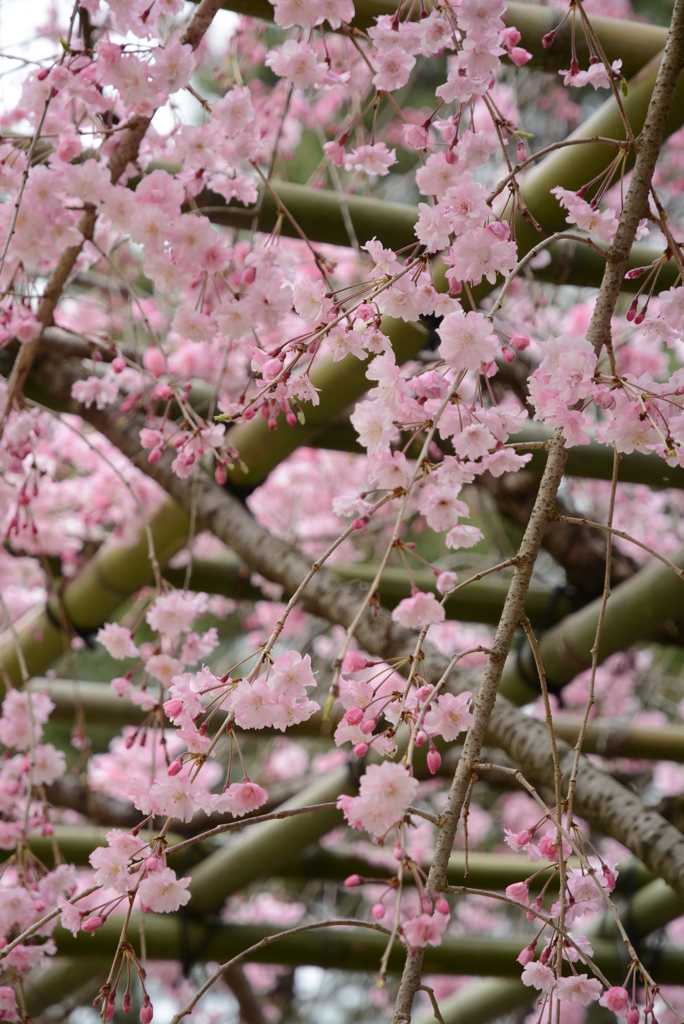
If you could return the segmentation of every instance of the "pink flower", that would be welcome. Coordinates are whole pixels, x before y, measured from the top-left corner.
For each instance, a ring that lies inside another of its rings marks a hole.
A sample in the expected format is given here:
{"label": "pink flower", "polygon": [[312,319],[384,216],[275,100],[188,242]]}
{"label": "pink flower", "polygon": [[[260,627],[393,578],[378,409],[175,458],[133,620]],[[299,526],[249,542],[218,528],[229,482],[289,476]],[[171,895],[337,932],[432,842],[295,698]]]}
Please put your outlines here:
{"label": "pink flower", "polygon": [[377,70],[372,80],[377,90],[390,92],[399,89],[407,83],[412,69],[416,62],[415,57],[399,45],[394,45],[373,55],[373,63]]}
{"label": "pink flower", "polygon": [[366,172],[366,174],[383,176],[389,173],[389,169],[396,161],[396,150],[388,150],[384,141],[370,145],[363,145],[354,150],[349,151],[345,160],[345,168],[350,171],[354,170]]}
{"label": "pink flower", "polygon": [[591,205],[575,193],[559,186],[552,189],[551,193],[556,196],[559,202],[568,212],[567,223],[576,223],[579,228],[588,232],[592,233],[605,242],[612,243],[618,224],[618,219],[613,209],[607,209],[603,213],[593,209]]}
{"label": "pink flower", "polygon": [[230,802],[232,814],[236,817],[240,817],[262,806],[268,799],[268,792],[257,784],[250,781],[240,783],[233,783],[223,792]]}
{"label": "pink flower", "polygon": [[415,229],[417,238],[426,248],[428,252],[434,253],[447,247],[450,239],[450,226],[444,215],[443,210],[438,206],[431,207],[421,202],[419,208],[420,213]]}
{"label": "pink flower", "polygon": [[408,770],[404,765],[384,760],[381,764],[373,764],[369,766],[360,783],[359,797],[341,797],[338,804],[351,826],[382,836],[398,821],[404,816],[418,789],[418,781],[410,776]]}
{"label": "pink flower", "polygon": [[499,350],[499,338],[493,333],[491,324],[482,313],[471,311],[465,314],[460,310],[449,314],[445,317],[437,331],[441,341],[438,354],[454,369],[478,370],[483,362],[487,363],[495,358]]}
{"label": "pink flower", "polygon": [[250,685],[246,680],[242,680],[237,686],[232,697],[232,704],[238,726],[244,729],[259,729],[271,726],[274,722],[274,712],[277,701],[275,696],[264,679],[257,679]]}
{"label": "pink flower", "polygon": [[416,918],[403,924],[402,928],[407,942],[411,948],[422,948],[429,944],[435,946],[440,946],[442,939],[442,934],[446,928],[448,921],[448,916],[440,913],[431,915],[423,913]]}
{"label": "pink flower", "polygon": [[90,375],[86,380],[74,382],[71,389],[71,396],[76,400],[89,408],[95,403],[98,409],[102,410],[108,405],[113,403],[118,396],[118,385],[115,381]]}
{"label": "pink flower", "polygon": [[275,74],[288,79],[298,89],[305,89],[311,86],[321,86],[328,83],[330,78],[330,72],[325,62],[319,62],[315,49],[306,41],[297,42],[293,39],[288,39],[283,45],[269,51],[265,59],[265,64],[272,69]]}
{"label": "pink flower", "polygon": [[440,573],[437,579],[436,586],[439,593],[443,595],[451,593],[455,588],[458,578],[456,573],[449,571],[445,571]]}
{"label": "pink flower", "polygon": [[15,1021],[21,1019],[18,1011],[14,989],[10,986],[2,985],[0,988],[0,1020]]}
{"label": "pink flower", "polygon": [[187,633],[192,629],[195,619],[206,612],[208,599],[206,594],[200,593],[195,594],[185,593],[181,591],[173,591],[168,594],[157,597],[146,616],[146,620],[152,629],[164,634],[172,640],[177,639],[181,633]]}
{"label": "pink flower", "polygon": [[623,987],[613,986],[604,993],[599,1000],[599,1004],[607,1008],[619,1017],[626,1017],[628,1012],[629,1004],[629,996],[627,992]]}
{"label": "pink flower", "polygon": [[129,630],[116,623],[108,623],[103,627],[99,629],[96,638],[105,648],[110,657],[116,660],[121,660],[138,656],[139,652]]}
{"label": "pink flower", "polygon": [[374,458],[389,449],[391,439],[396,433],[394,425],[392,412],[383,404],[376,400],[359,402],[350,417],[351,422],[359,437],[359,443],[368,450],[368,455]]}
{"label": "pink flower", "polygon": [[506,896],[518,902],[527,904],[529,900],[529,884],[527,881],[513,883],[506,887]]}
{"label": "pink flower", "polygon": [[436,599],[434,593],[425,593],[419,591],[410,598],[403,599],[391,614],[393,620],[408,628],[420,628],[428,624],[443,622],[445,618],[445,610]]}
{"label": "pink flower", "polygon": [[556,981],[554,973],[549,967],[537,961],[533,961],[526,964],[521,975],[521,979],[524,984],[530,987],[534,987],[539,989],[546,993],[550,993],[554,987]]}
{"label": "pink flower", "polygon": [[456,239],[444,260],[450,268],[446,275],[449,281],[467,281],[477,286],[485,276],[491,284],[495,284],[497,274],[507,275],[515,267],[517,259],[517,246],[513,240],[502,237],[493,229],[498,221],[495,224],[470,230]]}
{"label": "pink flower", "polygon": [[584,1006],[599,998],[603,989],[601,983],[595,978],[589,979],[586,973],[558,979],[556,987],[556,996],[560,1001],[577,1002]]}
{"label": "pink flower", "polygon": [[165,913],[174,912],[189,901],[191,893],[187,890],[191,880],[188,876],[177,880],[174,870],[168,867],[148,875],[140,884],[139,893],[141,904],[154,912]]}
{"label": "pink flower", "polygon": [[323,280],[314,281],[307,276],[297,282],[294,288],[294,307],[299,314],[307,323],[316,324],[325,319],[332,307],[332,302],[325,295],[327,288]]}
{"label": "pink flower", "polygon": [[458,735],[469,728],[475,722],[469,710],[472,695],[472,691],[465,691],[458,695],[448,693],[440,695],[437,700],[437,707],[432,709],[425,714],[424,723],[425,731],[431,736],[440,735],[448,742],[455,740]]}

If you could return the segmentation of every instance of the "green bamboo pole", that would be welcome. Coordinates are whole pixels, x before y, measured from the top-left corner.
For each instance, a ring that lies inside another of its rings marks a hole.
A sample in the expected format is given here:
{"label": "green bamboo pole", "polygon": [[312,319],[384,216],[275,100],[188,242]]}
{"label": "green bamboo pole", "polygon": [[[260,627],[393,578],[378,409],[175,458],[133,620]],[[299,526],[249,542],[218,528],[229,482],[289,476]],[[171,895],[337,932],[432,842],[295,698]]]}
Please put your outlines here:
{"label": "green bamboo pole", "polygon": [[[531,872],[552,864],[541,860],[532,869],[529,859],[523,855],[474,852],[469,853],[467,880],[465,854],[459,851],[451,855],[447,877],[450,885],[468,885],[475,888],[501,890],[510,884],[528,878]],[[338,853],[319,846],[304,846],[304,837],[300,837],[293,859],[283,862],[276,875],[290,878],[331,880],[340,882],[352,874],[368,877],[390,878],[396,870],[380,868],[361,857]],[[53,840],[65,861],[81,866],[89,864],[89,855],[99,846],[106,846],[107,828],[88,825],[71,825],[55,824],[52,838],[36,834],[31,836],[29,844],[31,851],[49,868],[54,863]],[[617,892],[625,888],[628,892],[645,887],[650,891],[653,875],[638,861],[632,858],[618,863]],[[169,857],[169,865],[187,872],[189,856],[197,859],[217,852],[217,841],[204,840],[194,846]],[[639,920],[648,920],[649,927],[644,926],[643,932],[653,930],[661,925],[651,924],[654,900],[645,896],[634,913]],[[184,837],[169,833],[166,840],[170,846],[182,841]],[[533,891],[540,889],[549,876],[536,879],[532,886]],[[0,851],[0,860],[9,858],[12,851]],[[674,895],[665,884],[659,882],[660,888],[668,889],[671,899]],[[570,866],[579,866],[579,862],[571,857]],[[266,864],[266,872],[271,873],[271,864]],[[253,832],[260,826],[248,826]]]}
{"label": "green bamboo pole", "polygon": [[[605,612],[599,649],[599,663],[610,655],[648,637],[654,630],[676,614],[684,601],[684,580],[655,558],[651,563],[613,590]],[[540,638],[539,647],[549,686],[557,690],[569,682],[578,674],[591,666],[591,651],[595,638],[602,602],[600,597],[544,633]],[[505,667],[499,693],[516,703],[525,703],[536,698],[534,663],[527,646],[522,646],[519,657],[511,655]],[[680,548],[670,559],[675,565],[684,570],[684,548]]]}
{"label": "green bamboo pole", "polygon": [[[447,618],[461,621],[494,623],[498,621],[509,585],[497,579],[486,578],[470,585],[446,601],[445,608]],[[193,563],[192,586],[202,590],[235,596],[234,581],[240,566],[235,560],[225,557],[209,561],[197,559]],[[403,568],[390,566],[385,571],[378,590],[382,604],[389,609],[395,608],[402,599],[411,596],[411,581]],[[527,612],[532,622],[546,620],[549,608],[554,598],[554,593],[546,588],[535,586],[530,589],[526,604]],[[338,577],[347,580],[357,580],[370,585],[375,577],[377,566],[371,563],[338,564],[330,567]],[[435,575],[429,570],[418,570],[413,573],[414,580],[419,589],[437,594]],[[573,604],[567,596],[561,595],[552,611],[551,621],[559,621],[572,610]],[[468,578],[466,573],[460,579]]]}
{"label": "green bamboo pole", "polygon": [[[320,189],[285,181],[273,180],[271,187],[311,241],[333,243],[348,247],[349,240],[342,209],[347,208],[359,243],[363,245],[375,236],[392,249],[400,249],[415,242],[414,228],[418,215],[418,207],[356,195],[344,195],[328,189]],[[605,263],[601,256],[589,248],[569,242],[558,242],[547,247],[552,260],[547,267],[533,271],[540,279],[554,283],[599,287]],[[227,204],[221,196],[205,189],[196,199],[198,206],[214,224],[250,230],[254,211],[232,202]],[[271,232],[278,221],[278,207],[271,193],[266,192],[259,212],[258,227],[261,232]],[[637,243],[631,252],[628,269],[651,263],[658,253],[652,246]],[[677,270],[667,263],[657,283],[657,291],[671,287],[676,279]],[[611,147],[593,147],[584,144],[579,151],[574,149],[575,160],[581,162],[583,149],[602,149],[610,161],[615,152]],[[280,229],[285,236],[298,237],[297,231],[285,217]],[[473,290],[476,300],[483,298],[493,287],[485,283]],[[639,281],[625,280],[623,286],[626,291],[637,291]],[[527,235],[521,254],[529,248]],[[539,241],[539,236],[535,236],[532,245]]]}
{"label": "green bamboo pole", "polygon": [[[225,962],[269,936],[284,930],[261,925],[231,924],[214,926],[209,929],[197,921],[176,915],[149,914],[145,919],[145,939],[148,958],[203,962],[212,961]],[[287,937],[250,955],[249,960],[293,966],[309,965],[345,970],[376,971],[387,942],[384,934],[350,928],[322,928]],[[529,941],[528,935],[497,938],[486,935],[469,935],[462,937],[445,936],[440,947],[427,947],[424,968],[428,972],[519,978],[520,966],[516,957]],[[88,952],[90,956],[104,956],[115,951],[120,932],[120,920],[111,917],[95,934],[80,933],[75,937],[58,926],[54,935],[59,954],[70,957]],[[594,961],[611,981],[620,983],[624,973],[624,949],[611,940],[593,939]],[[665,947],[659,950],[654,969],[655,980],[665,984],[678,984],[684,970],[684,950]],[[397,941],[390,952],[389,970],[395,972],[401,969],[405,956],[404,947]],[[129,931],[129,942],[139,953],[138,922],[134,914]]]}
{"label": "green bamboo pole", "polygon": [[[470,852],[468,856],[468,875],[466,879],[466,860],[464,852],[456,851],[450,857],[447,878],[449,885],[466,885],[478,889],[502,890],[514,882],[523,881],[546,864],[543,860],[532,867],[528,857],[522,855]],[[317,846],[303,852],[298,861],[282,872],[288,877],[316,878],[323,880],[342,881],[351,874],[358,874],[362,877],[392,877],[392,869],[381,869],[361,857],[350,856]],[[631,892],[636,889],[651,890],[652,874],[634,857],[618,863],[617,891]],[[640,902],[637,917],[645,919],[651,901],[648,897]],[[531,891],[538,891],[548,879],[548,874],[539,877],[531,885]],[[570,867],[578,867],[580,862],[573,857],[569,862]],[[651,931],[661,926],[657,924],[644,930]],[[666,886],[670,894],[670,904],[674,896],[673,891]]]}
{"label": "green bamboo pole", "polygon": [[[134,543],[126,545],[108,545],[101,549],[73,579],[67,582],[61,594],[61,604],[67,619],[76,632],[88,634],[97,629],[132,594],[152,579],[146,534],[143,529]],[[30,610],[14,625],[30,675],[39,674],[64,652],[64,637],[59,627],[61,607],[53,596],[47,608],[39,607]],[[187,536],[188,519],[174,502],[167,500],[150,522],[158,562],[163,566],[183,545]],[[13,633],[9,629],[0,636],[0,664],[15,685],[21,685],[22,677]]]}
{"label": "green bamboo pole", "polygon": [[[191,901],[189,905],[196,913],[218,910],[228,896],[258,876],[275,876],[299,856],[300,851],[343,821],[342,813],[336,809],[317,811],[279,820],[273,820],[256,825],[234,842],[209,856],[191,872]],[[343,793],[354,794],[356,789],[346,766],[323,776],[305,788],[295,797],[282,805],[282,810],[335,801]]]}
{"label": "green bamboo pole", "polygon": [[[491,978],[484,982],[475,982],[452,996],[438,1003],[444,1024],[486,1024],[491,1020],[511,1014],[515,1009],[529,1005],[536,997],[536,989],[531,993],[529,986],[525,986],[520,980],[500,978]],[[431,1009],[415,1017],[414,1024],[435,1024],[435,1015]]]}
{"label": "green bamboo pole", "polygon": [[[684,726],[653,727],[612,719],[593,719],[588,722],[584,736],[583,749],[585,753],[596,753],[608,757],[623,757],[671,761],[684,764]],[[83,709],[87,721],[109,726],[115,731],[126,724],[140,724],[146,715],[127,698],[120,698],[104,683],[35,677],[30,684],[30,689],[40,692],[48,692],[55,705],[50,721],[72,724],[77,708]],[[324,732],[324,724],[321,713],[317,713],[305,722],[291,727],[289,735],[313,738],[330,737],[338,719],[333,712],[328,730]],[[555,718],[554,727],[557,737],[569,743],[577,742],[581,726],[581,718]]]}
{"label": "green bamboo pole", "polygon": [[[228,472],[229,480],[234,487],[248,489],[263,481],[274,468],[298,447],[309,444],[315,434],[365,393],[370,383],[366,377],[367,361],[351,355],[336,363],[328,356],[315,363],[310,376],[312,383],[322,393],[319,406],[305,405],[306,424],[290,427],[283,416],[279,416],[275,430],[270,430],[266,421],[259,415],[250,422],[233,427],[228,434],[230,442],[237,448],[247,471],[236,467]],[[397,363],[401,364],[416,356],[427,340],[428,332],[424,327],[385,317],[383,321],[383,330],[390,335]]]}
{"label": "green bamboo pole", "polygon": [[[559,25],[565,12],[561,9],[550,8],[515,2],[508,2],[504,20],[507,26],[515,26],[521,34],[520,45],[532,53],[533,59],[527,66],[556,73],[559,69],[569,67],[570,55],[570,23],[560,31],[551,47],[547,51],[542,44],[542,37]],[[591,22],[610,62],[621,58],[623,62],[622,73],[629,78],[664,47],[668,30],[658,26],[592,15]],[[396,0],[356,0],[353,27],[367,29],[379,15],[396,13]],[[273,20],[273,6],[266,0],[226,0],[223,6],[228,10],[269,21]],[[590,56],[579,18],[576,39],[578,59],[583,67],[587,66]],[[418,16],[420,8],[414,8],[414,17]]]}
{"label": "green bamboo pole", "polygon": [[[440,1004],[440,1010],[445,1024],[483,1024],[518,1007],[528,1005],[536,998],[536,994],[518,980],[510,980],[501,978],[470,986]],[[626,926],[631,939],[635,941],[664,926],[684,911],[684,901],[679,897],[662,880],[658,879],[645,886],[619,907],[619,916]],[[587,930],[587,934],[594,944],[594,937],[603,938],[615,937],[619,943],[616,925],[612,917],[606,914],[598,923]],[[417,1017],[415,1024],[430,1024],[435,1020],[429,1012]]]}
{"label": "green bamboo pole", "polygon": [[[624,483],[640,483],[656,488],[669,488],[684,489],[684,467],[668,465],[666,461],[655,454],[647,454],[635,451],[622,456],[619,469],[619,482]],[[614,453],[612,448],[592,440],[587,444],[570,449],[565,470],[565,475],[585,478],[612,480]],[[365,451],[358,443],[357,435],[347,417],[334,422],[312,439],[311,447],[325,449],[361,453]],[[553,434],[553,430],[530,419],[518,434],[511,437],[511,442],[542,441],[549,440]],[[546,452],[539,450],[534,450],[525,470],[541,477],[546,461]]]}
{"label": "green bamboo pole", "polygon": [[40,1019],[47,1009],[56,1003],[79,1004],[90,1001],[104,982],[112,962],[102,957],[96,957],[80,954],[74,957],[59,957],[48,966],[31,972],[23,985],[26,1002],[27,1018]]}

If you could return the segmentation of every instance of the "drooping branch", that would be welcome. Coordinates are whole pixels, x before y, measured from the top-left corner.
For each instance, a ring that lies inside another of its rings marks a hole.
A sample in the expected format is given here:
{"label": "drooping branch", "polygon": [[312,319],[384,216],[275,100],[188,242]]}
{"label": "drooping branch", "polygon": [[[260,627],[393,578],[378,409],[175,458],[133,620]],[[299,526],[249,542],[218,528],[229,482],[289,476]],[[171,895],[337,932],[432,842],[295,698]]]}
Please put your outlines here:
{"label": "drooping branch", "polygon": [[[54,326],[54,314],[67,282],[85,243],[93,239],[97,218],[97,211],[94,205],[86,203],[76,228],[82,235],[83,241],[68,247],[61,254],[49,278],[37,307],[36,316],[42,332],[34,339],[21,346],[9,379],[7,401],[0,429],[4,426],[5,418],[23,388],[41,344],[43,330]],[[127,125],[108,162],[111,184],[116,185],[128,165],[137,159],[140,145],[151,122],[151,117],[134,115]],[[193,50],[198,47],[217,12],[222,7],[221,0],[201,0],[180,39],[181,44],[192,46]]]}

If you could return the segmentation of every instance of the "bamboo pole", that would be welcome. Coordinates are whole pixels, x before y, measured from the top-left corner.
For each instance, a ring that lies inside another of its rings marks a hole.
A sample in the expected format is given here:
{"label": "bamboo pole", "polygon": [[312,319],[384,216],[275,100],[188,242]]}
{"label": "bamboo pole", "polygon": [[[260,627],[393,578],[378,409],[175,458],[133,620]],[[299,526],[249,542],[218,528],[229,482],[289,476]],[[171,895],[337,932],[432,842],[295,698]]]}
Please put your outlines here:
{"label": "bamboo pole", "polygon": [[[342,211],[343,204],[347,207],[359,244],[363,243],[376,236],[387,246],[397,250],[415,242],[414,226],[418,216],[418,208],[411,205],[355,195],[342,195],[332,190],[315,188],[286,181],[274,180],[269,184],[311,241],[349,246],[349,239]],[[600,255],[587,247],[562,241],[551,244],[548,249],[551,260],[548,266],[534,271],[536,277],[551,283],[598,287],[605,264]],[[224,198],[205,189],[195,201],[212,223],[242,229],[250,229],[254,211],[233,201],[227,204]],[[272,193],[266,192],[259,212],[258,229],[264,232],[272,231],[278,220],[278,207]],[[632,249],[627,269],[650,264],[659,252],[652,247],[638,242]],[[656,286],[656,292],[672,287],[677,277],[676,267],[669,263],[662,270]],[[479,301],[491,291],[492,286],[485,282],[473,289],[474,298]],[[285,217],[280,228],[282,234],[291,237],[299,237],[293,225]],[[610,147],[591,147],[584,144],[574,157],[581,161],[581,150],[592,148],[603,149],[611,157],[615,151]],[[637,291],[638,281],[624,280],[624,291]],[[443,264],[437,259],[437,283],[443,282]],[[530,239],[526,238],[526,248],[521,248],[521,256],[528,248]],[[533,244],[539,241],[539,236],[534,236]]]}
{"label": "bamboo pole", "polygon": [[[302,850],[343,821],[341,810],[317,811],[279,820],[272,820],[256,825],[234,842],[216,851],[191,871],[191,908],[199,913],[218,910],[229,895],[261,875],[273,876],[296,860]],[[283,810],[335,801],[342,793],[353,794],[357,791],[347,766],[332,772],[313,782],[293,798],[282,805]]]}
{"label": "bamboo pole", "polygon": [[[532,866],[525,855],[469,852],[467,879],[465,854],[457,850],[450,859],[447,882],[451,885],[468,885],[475,888],[502,890],[512,883],[528,878],[532,872],[554,865],[543,860]],[[391,878],[397,868],[382,868],[359,856],[348,855],[317,846],[306,846],[301,836],[300,840],[292,860],[284,862],[275,875],[304,881],[312,878],[341,882],[350,875],[358,874],[364,877]],[[53,866],[53,839],[65,861],[81,866],[89,864],[89,855],[98,847],[106,845],[107,828],[88,825],[71,825],[55,824],[52,838],[33,833],[29,841],[30,850],[47,866]],[[653,875],[638,861],[631,858],[618,863],[617,891],[631,892],[644,886],[651,893]],[[188,871],[188,854],[197,860],[221,850],[215,840],[204,840],[196,845],[169,857],[169,865],[182,871]],[[649,922],[641,928],[644,933],[661,926],[653,923],[654,900],[646,894],[633,912],[637,919]],[[542,875],[532,883],[531,890],[537,892],[548,879]],[[183,837],[169,832],[166,838],[170,846],[182,841]],[[660,887],[668,890],[670,902],[675,897],[670,888],[659,882]],[[1,851],[0,860],[11,857],[11,851]],[[571,857],[569,867],[579,867],[579,861]],[[414,884],[411,877],[407,884]],[[660,888],[654,891],[659,896]],[[255,830],[260,826],[250,826]]]}
{"label": "bamboo pole", "polygon": [[[148,958],[224,962],[283,929],[261,925],[227,924],[208,927],[199,922],[180,915],[148,914],[145,919],[145,940]],[[352,925],[348,928],[323,928],[290,936],[251,954],[247,959],[259,962],[280,963],[295,967],[305,965],[356,971],[376,971],[387,942],[386,935],[366,930],[355,931]],[[441,946],[426,948],[425,966],[426,972],[519,978],[520,966],[516,958],[529,941],[528,934],[502,938],[473,934],[464,936],[444,936]],[[103,956],[114,952],[120,933],[120,920],[111,916],[95,934],[80,933],[75,937],[58,926],[54,935],[59,954],[70,957],[88,952],[92,956]],[[598,938],[592,941],[595,962],[611,981],[619,983],[624,975],[624,949],[612,941]],[[659,951],[652,969],[656,981],[665,984],[678,984],[684,970],[684,950],[664,946]],[[389,958],[389,971],[400,971],[405,957],[405,948],[396,941]],[[139,953],[138,916],[133,915],[128,935],[132,946]]]}
{"label": "bamboo pole", "polygon": [[[671,467],[659,455],[634,452],[622,455],[619,470],[619,483],[639,483],[655,488],[669,488],[684,489],[684,467],[679,466]],[[613,448],[590,439],[589,444],[570,448],[565,469],[565,475],[585,478],[612,480],[614,458]],[[362,453],[366,451],[358,443],[357,435],[347,417],[331,424],[310,442],[310,447],[356,453]],[[529,419],[520,432],[511,436],[511,443],[547,441],[553,436],[553,429]],[[541,477],[546,460],[546,453],[542,450],[534,450],[525,470]]]}
{"label": "bamboo pole", "polygon": [[[613,590],[605,612],[598,655],[600,663],[612,654],[648,637],[658,627],[675,615],[684,601],[684,580],[656,559]],[[594,642],[602,600],[596,599],[541,635],[539,645],[540,653],[550,689],[558,690],[591,665],[591,649]],[[499,692],[513,702],[523,704],[537,697],[535,664],[528,654],[528,647],[522,646],[519,655],[510,656],[505,668]],[[679,569],[684,569],[684,548],[680,548],[670,559]]]}
{"label": "bamboo pole", "polygon": [[[564,10],[508,1],[504,19],[506,25],[516,27],[522,35],[520,45],[532,53],[533,59],[527,66],[555,73],[562,68],[570,67],[570,24],[566,23],[548,50],[543,47],[542,38],[562,21]],[[659,26],[592,15],[591,22],[610,62],[621,58],[623,74],[629,78],[665,46],[667,30]],[[372,25],[376,16],[395,13],[397,8],[396,0],[356,0],[352,27],[365,29]],[[273,20],[273,6],[266,0],[226,0],[223,6],[228,10],[269,21]],[[578,29],[576,37],[577,55],[582,67],[588,65],[590,55],[584,34],[578,19]],[[418,17],[421,8],[412,8],[413,17]]]}
{"label": "bamboo pole", "polygon": [[[128,545],[106,544],[74,578],[65,583],[59,601],[53,596],[46,607],[31,608],[15,625],[30,676],[40,673],[63,653],[65,640],[60,625],[62,611],[74,632],[88,636],[104,623],[130,595],[152,580],[152,572],[148,558],[148,546],[146,532],[142,529],[136,540]],[[174,502],[166,500],[150,522],[157,559],[162,567],[184,544],[187,536],[188,518]],[[21,685],[21,674],[13,635],[8,629],[0,637],[0,664],[15,685]]]}

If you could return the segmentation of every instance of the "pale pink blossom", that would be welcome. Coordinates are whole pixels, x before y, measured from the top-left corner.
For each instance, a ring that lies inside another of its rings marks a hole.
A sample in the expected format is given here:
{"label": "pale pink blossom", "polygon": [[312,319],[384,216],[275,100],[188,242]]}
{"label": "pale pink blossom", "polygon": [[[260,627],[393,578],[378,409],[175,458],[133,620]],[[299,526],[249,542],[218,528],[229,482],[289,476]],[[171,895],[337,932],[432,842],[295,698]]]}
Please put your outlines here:
{"label": "pale pink blossom", "polygon": [[629,993],[622,987],[618,986],[614,986],[604,992],[599,1000],[599,1004],[605,1007],[619,1017],[626,1017],[629,1009]]}
{"label": "pale pink blossom", "polygon": [[581,974],[557,979],[555,994],[560,1001],[577,1002],[586,1007],[591,1002],[598,999],[602,991],[602,986],[598,979],[590,978],[585,974]]}
{"label": "pale pink blossom", "polygon": [[442,935],[448,923],[448,916],[438,913],[433,914],[421,913],[418,917],[403,924],[402,929],[408,945],[412,948],[422,948],[429,944],[433,946],[440,946],[442,939]]}
{"label": "pale pink blossom", "polygon": [[163,913],[175,912],[189,901],[191,895],[188,889],[191,879],[187,877],[178,879],[173,869],[167,867],[159,871],[151,872],[141,883],[138,890],[141,904],[154,912]]}
{"label": "pale pink blossom", "polygon": [[440,735],[448,742],[452,742],[460,733],[465,731],[474,723],[474,719],[469,709],[472,698],[472,691],[465,691],[458,695],[449,693],[440,695],[437,699],[437,706],[428,711],[424,718],[424,727],[429,736]]}
{"label": "pale pink blossom", "polygon": [[538,961],[533,961],[526,964],[522,972],[521,981],[527,986],[537,988],[546,993],[551,993],[555,985],[556,981],[554,973],[547,965],[542,964]]}
{"label": "pale pink blossom", "polygon": [[459,310],[448,314],[443,320],[437,331],[441,341],[439,353],[448,365],[456,369],[478,370],[483,362],[487,363],[495,358],[499,349],[499,340],[492,330],[492,325],[483,314],[471,311],[466,313]]}
{"label": "pale pink blossom", "polygon": [[345,169],[350,170],[362,171],[369,175],[376,175],[383,176],[389,173],[389,169],[396,161],[396,151],[388,149],[384,141],[372,144],[362,145],[348,152],[345,161]]}
{"label": "pale pink blossom", "polygon": [[373,57],[373,62],[376,69],[376,73],[371,80],[378,90],[390,92],[399,89],[408,82],[410,73],[416,62],[414,57],[398,44],[377,52]]}
{"label": "pale pink blossom", "polygon": [[341,797],[338,802],[351,826],[382,836],[398,821],[403,817],[417,793],[418,781],[412,777],[404,765],[384,760],[382,764],[370,764],[360,782],[359,797]]}
{"label": "pale pink blossom", "polygon": [[391,410],[378,401],[362,401],[356,405],[354,412],[350,416],[351,423],[359,436],[359,443],[368,450],[368,455],[374,458],[389,450],[390,441],[396,433]]}
{"label": "pale pink blossom", "polygon": [[436,599],[434,594],[430,592],[426,593],[418,591],[412,597],[403,599],[392,612],[392,619],[409,628],[421,628],[432,623],[444,622],[445,618],[445,610]]}
{"label": "pale pink blossom", "polygon": [[110,657],[116,660],[121,660],[138,656],[139,652],[128,629],[116,623],[108,623],[99,629],[96,638],[105,648]]}

